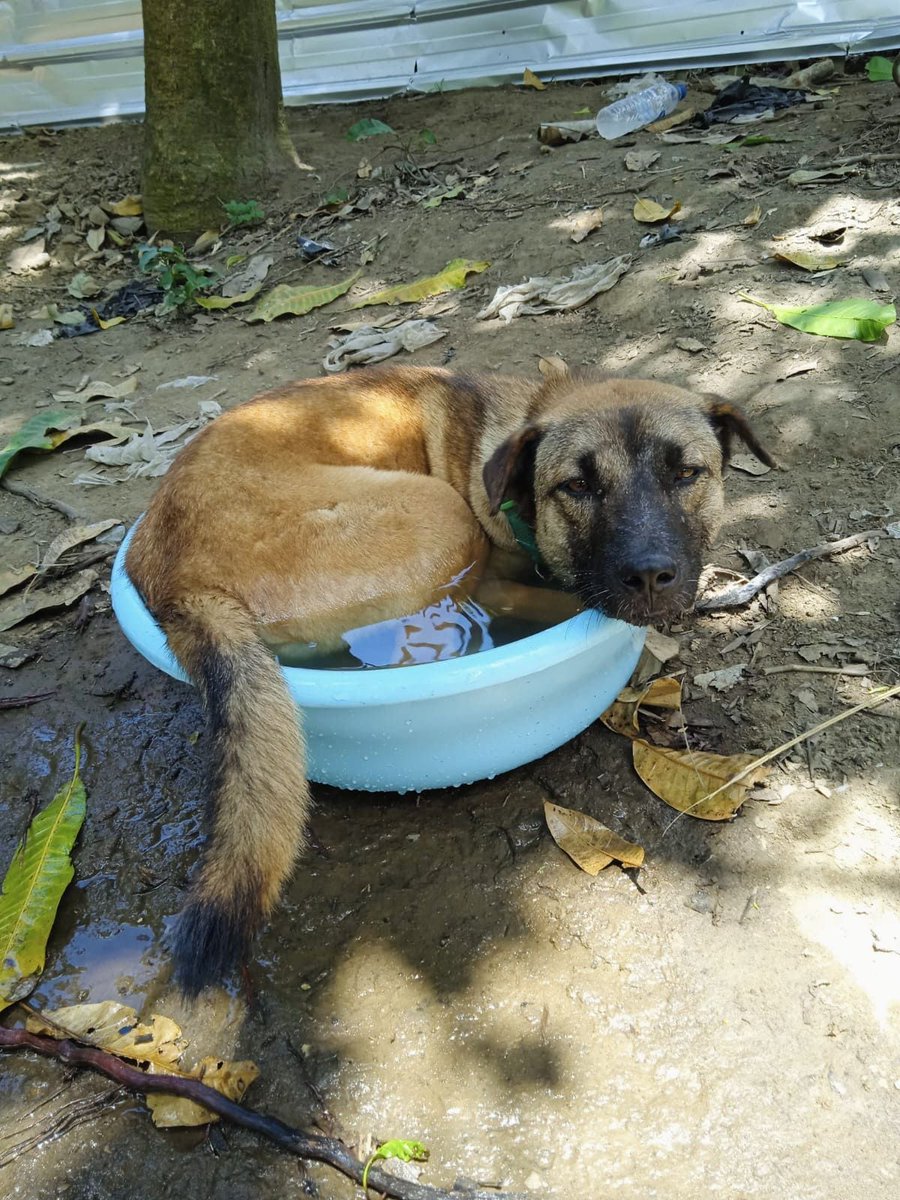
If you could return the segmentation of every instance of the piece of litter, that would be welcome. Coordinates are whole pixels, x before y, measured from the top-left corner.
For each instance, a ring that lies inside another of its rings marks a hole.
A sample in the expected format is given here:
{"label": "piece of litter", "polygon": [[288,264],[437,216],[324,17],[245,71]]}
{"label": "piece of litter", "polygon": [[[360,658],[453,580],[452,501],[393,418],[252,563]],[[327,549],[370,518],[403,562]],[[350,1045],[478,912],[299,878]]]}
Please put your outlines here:
{"label": "piece of litter", "polygon": [[582,306],[599,293],[610,289],[631,266],[630,256],[619,256],[604,263],[579,265],[568,277],[533,277],[519,284],[499,287],[490,303],[476,315],[481,320],[498,317],[508,323],[518,316],[543,314],[549,312],[568,311]]}
{"label": "piece of litter", "polygon": [[18,345],[32,347],[41,347],[46,346],[52,343],[54,339],[54,334],[52,329],[42,329],[34,333],[22,333],[19,337],[15,339],[13,344]]}
{"label": "piece of litter", "polygon": [[342,337],[334,337],[328,342],[332,348],[323,361],[324,369],[333,373],[341,371],[353,364],[370,364],[380,362],[404,350],[411,353],[446,336],[448,331],[440,328],[430,320],[409,320],[386,331],[365,325]]}
{"label": "piece of litter", "polygon": [[181,389],[195,389],[211,382],[218,380],[218,375],[189,375],[158,385],[156,390]]}

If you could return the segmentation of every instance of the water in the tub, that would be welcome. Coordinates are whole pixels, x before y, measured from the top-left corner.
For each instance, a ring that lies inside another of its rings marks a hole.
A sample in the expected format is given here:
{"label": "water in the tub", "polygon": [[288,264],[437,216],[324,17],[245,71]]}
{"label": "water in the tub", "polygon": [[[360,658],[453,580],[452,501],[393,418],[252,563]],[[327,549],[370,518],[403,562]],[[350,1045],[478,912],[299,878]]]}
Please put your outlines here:
{"label": "water in the tub", "polygon": [[576,599],[556,589],[534,572],[529,572],[526,580],[495,577],[479,586],[473,597],[466,585],[465,574],[449,582],[432,604],[414,613],[344,630],[340,646],[327,648],[308,642],[277,642],[272,646],[284,666],[344,670],[393,667],[436,662],[469,655],[523,639],[572,617],[579,609]]}

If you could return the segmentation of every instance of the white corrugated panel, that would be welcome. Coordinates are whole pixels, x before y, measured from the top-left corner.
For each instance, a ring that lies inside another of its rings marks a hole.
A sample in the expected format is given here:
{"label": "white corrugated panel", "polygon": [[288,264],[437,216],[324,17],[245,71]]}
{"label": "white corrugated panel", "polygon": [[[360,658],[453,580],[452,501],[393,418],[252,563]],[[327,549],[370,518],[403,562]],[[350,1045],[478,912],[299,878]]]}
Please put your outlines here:
{"label": "white corrugated panel", "polygon": [[[713,0],[587,0],[542,4],[511,0],[335,0],[326,4],[305,0],[276,0],[284,92],[287,103],[358,99],[397,92],[517,80],[526,65],[548,79],[656,69],[677,71],[691,66],[749,62],[877,50],[900,45],[900,10],[893,0],[754,0],[732,5]],[[0,128],[141,114],[143,107],[142,38],[139,0],[0,0]]]}

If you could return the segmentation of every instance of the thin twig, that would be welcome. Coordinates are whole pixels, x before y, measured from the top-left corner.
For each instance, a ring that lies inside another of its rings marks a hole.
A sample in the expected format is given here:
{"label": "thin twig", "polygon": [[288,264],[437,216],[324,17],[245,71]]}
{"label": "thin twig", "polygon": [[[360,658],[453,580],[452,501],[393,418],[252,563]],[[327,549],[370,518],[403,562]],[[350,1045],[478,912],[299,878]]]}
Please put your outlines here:
{"label": "thin twig", "polygon": [[770,751],[760,756],[718,788],[704,796],[694,805],[678,814],[663,831],[662,836],[666,835],[675,823],[684,815],[690,815],[691,808],[706,802],[744,779],[760,767],[789,750],[815,736],[832,726],[856,714],[875,707],[900,693],[900,683],[878,694],[872,694],[864,701],[831,717]]}
{"label": "thin twig", "polygon": [[[35,1131],[28,1136],[22,1138],[0,1156],[0,1168],[8,1166],[21,1156],[58,1139],[71,1130],[96,1119],[119,1098],[126,1094],[119,1088],[111,1088],[87,1099],[69,1101],[48,1121],[34,1123],[27,1128]],[[27,1129],[20,1132],[27,1133]]]}
{"label": "thin twig", "polygon": [[50,508],[60,513],[70,520],[81,520],[82,516],[75,509],[61,501],[40,494],[23,484],[9,478],[3,478],[0,482],[0,486],[12,494],[19,496],[38,506]]}
{"label": "thin twig", "polygon": [[[147,1073],[100,1049],[30,1033],[26,1030],[0,1027],[0,1049],[27,1049],[70,1065],[88,1067],[112,1079],[121,1086],[139,1093],[162,1092],[187,1098],[237,1125],[251,1130],[301,1158],[326,1163],[358,1183],[362,1183],[364,1164],[353,1155],[344,1143],[334,1138],[307,1134],[280,1121],[238,1104],[196,1079]],[[524,1200],[524,1196],[492,1192],[453,1189],[449,1191],[401,1179],[373,1166],[367,1174],[370,1188],[396,1200]]]}
{"label": "thin twig", "polygon": [[46,692],[20,696],[6,697],[0,698],[0,711],[24,707],[40,702],[55,695],[56,691],[48,691]]}
{"label": "thin twig", "polygon": [[864,154],[848,157],[839,158],[835,160],[835,165],[842,166],[864,163],[870,164],[887,162],[900,160],[900,153],[878,153],[874,154]]}
{"label": "thin twig", "polygon": [[852,663],[841,666],[822,666],[810,664],[788,664],[763,668],[763,674],[767,676],[781,673],[796,672],[854,676],[863,676],[868,674],[873,670],[867,663]]}
{"label": "thin twig", "polygon": [[729,588],[698,602],[695,607],[699,611],[712,611],[739,606],[745,604],[775,580],[783,577],[809,561],[830,555],[842,553],[874,538],[885,537],[885,532],[882,528],[862,532],[837,541],[823,544],[802,551],[778,563],[770,565],[743,585]]}

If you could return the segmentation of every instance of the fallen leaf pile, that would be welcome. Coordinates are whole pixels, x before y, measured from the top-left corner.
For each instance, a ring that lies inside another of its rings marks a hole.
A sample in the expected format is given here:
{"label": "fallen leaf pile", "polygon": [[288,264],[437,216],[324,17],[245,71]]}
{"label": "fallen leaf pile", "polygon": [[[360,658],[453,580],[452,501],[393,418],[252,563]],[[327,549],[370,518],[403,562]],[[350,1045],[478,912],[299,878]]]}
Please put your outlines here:
{"label": "fallen leaf pile", "polygon": [[[751,754],[721,755],[703,751],[655,745],[640,735],[639,709],[654,708],[681,713],[681,680],[674,676],[659,677],[642,687],[626,687],[600,719],[609,729],[631,740],[633,765],[638,776],[654,794],[680,813],[708,821],[730,820],[748,797],[750,789],[758,782],[766,768],[746,771],[758,760]],[[645,857],[642,847],[626,841],[589,815],[545,801],[545,815],[549,831],[559,846],[587,873],[594,875],[615,860],[626,867],[640,867]]]}

